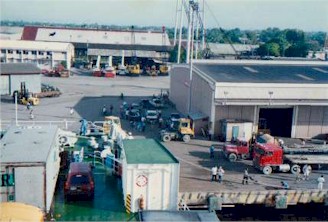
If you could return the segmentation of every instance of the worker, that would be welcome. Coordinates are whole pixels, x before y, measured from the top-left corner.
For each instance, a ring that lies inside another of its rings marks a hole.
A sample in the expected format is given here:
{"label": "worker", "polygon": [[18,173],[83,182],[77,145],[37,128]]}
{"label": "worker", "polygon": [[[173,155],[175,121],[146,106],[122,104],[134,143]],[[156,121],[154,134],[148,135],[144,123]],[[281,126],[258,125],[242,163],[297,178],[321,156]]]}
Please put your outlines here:
{"label": "worker", "polygon": [[212,177],[211,180],[212,182],[217,180],[218,168],[217,166],[213,166],[211,169],[211,173]]}
{"label": "worker", "polygon": [[208,140],[211,141],[212,139],[213,131],[211,127],[210,127],[208,131]]}
{"label": "worker", "polygon": [[163,118],[161,116],[158,121],[159,127],[161,130],[163,123]]}
{"label": "worker", "polygon": [[248,170],[248,169],[247,167],[244,171],[244,173],[242,182],[243,186],[244,184],[248,184],[249,175]]}
{"label": "worker", "polygon": [[27,102],[26,107],[27,105],[27,110],[30,110],[31,105],[30,102]]}
{"label": "worker", "polygon": [[214,147],[215,146],[211,145],[209,150],[210,152],[210,159],[214,158]]}
{"label": "worker", "polygon": [[306,164],[306,166],[305,164],[303,168],[304,178],[305,180],[309,180],[309,176],[312,170],[311,166]]}
{"label": "worker", "polygon": [[74,114],[74,110],[72,106],[70,109],[70,115],[73,115]]}
{"label": "worker", "polygon": [[302,180],[301,174],[301,170],[299,166],[298,166],[295,171],[296,178],[296,182],[298,182]]}
{"label": "worker", "polygon": [[323,185],[325,181],[325,180],[323,175],[322,175],[317,179],[318,185],[318,189],[321,190],[323,189]]}
{"label": "worker", "polygon": [[106,106],[104,105],[103,104],[102,112],[104,116],[106,116],[107,112]]}
{"label": "worker", "polygon": [[225,171],[224,170],[221,165],[218,169],[218,182],[221,183],[222,182]]}
{"label": "worker", "polygon": [[290,188],[289,184],[285,181],[281,181],[281,186],[285,189],[289,189]]}
{"label": "worker", "polygon": [[114,108],[112,104],[110,106],[110,115],[113,115],[113,108]]}
{"label": "worker", "polygon": [[30,119],[33,120],[34,118],[33,108],[30,112]]}

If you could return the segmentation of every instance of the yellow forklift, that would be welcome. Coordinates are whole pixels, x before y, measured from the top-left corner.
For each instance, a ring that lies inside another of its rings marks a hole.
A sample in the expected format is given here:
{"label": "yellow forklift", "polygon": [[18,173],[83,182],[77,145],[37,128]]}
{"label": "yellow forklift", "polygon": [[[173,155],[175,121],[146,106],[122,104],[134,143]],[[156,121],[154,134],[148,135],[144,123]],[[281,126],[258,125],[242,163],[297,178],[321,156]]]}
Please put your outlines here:
{"label": "yellow forklift", "polygon": [[17,94],[17,98],[19,103],[24,105],[28,105],[26,104],[29,103],[34,106],[39,104],[40,102],[39,98],[35,97],[32,96],[32,93],[29,92],[27,88],[26,90],[26,86],[25,82],[21,82],[21,84],[20,91],[16,90],[13,94],[13,96],[14,98],[16,93]]}
{"label": "yellow forklift", "polygon": [[160,132],[161,138],[163,142],[167,142],[173,140],[182,140],[187,143],[190,141],[191,137],[194,137],[194,127],[190,119],[186,118],[180,118],[175,124],[173,121],[172,125],[176,125],[177,123],[178,127],[177,128],[173,126],[172,126],[167,129],[163,130]]}

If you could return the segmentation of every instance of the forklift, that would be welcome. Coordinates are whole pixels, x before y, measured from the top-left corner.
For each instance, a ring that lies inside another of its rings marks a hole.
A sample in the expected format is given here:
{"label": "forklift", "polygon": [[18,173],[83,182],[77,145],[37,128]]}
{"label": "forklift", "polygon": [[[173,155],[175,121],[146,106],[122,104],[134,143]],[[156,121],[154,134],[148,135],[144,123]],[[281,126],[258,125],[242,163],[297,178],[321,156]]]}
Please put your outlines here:
{"label": "forklift", "polygon": [[25,82],[21,82],[21,84],[20,91],[16,90],[15,90],[13,94],[13,98],[15,99],[15,94],[17,94],[17,98],[19,103],[25,105],[27,105],[29,103],[34,106],[39,104],[40,102],[39,98],[35,97],[32,96],[32,93],[29,92],[27,88],[26,90],[26,86]]}

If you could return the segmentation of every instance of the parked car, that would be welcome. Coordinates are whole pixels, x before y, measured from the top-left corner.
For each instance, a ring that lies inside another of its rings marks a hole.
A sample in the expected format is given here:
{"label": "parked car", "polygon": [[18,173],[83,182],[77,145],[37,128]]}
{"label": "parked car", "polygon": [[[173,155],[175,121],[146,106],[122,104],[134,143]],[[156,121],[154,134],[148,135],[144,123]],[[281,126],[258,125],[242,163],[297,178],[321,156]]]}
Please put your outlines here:
{"label": "parked car", "polygon": [[67,179],[64,186],[64,191],[65,199],[68,199],[73,196],[85,196],[91,199],[95,198],[94,197],[94,189],[95,187],[94,180],[90,164],[89,163],[79,162],[73,162],[72,164],[71,162],[69,169]]}
{"label": "parked car", "polygon": [[163,108],[164,106],[164,105],[161,99],[160,99],[155,98],[151,100],[150,103],[153,107],[158,108]]}
{"label": "parked car", "polygon": [[172,113],[171,112],[170,119],[172,122],[179,121],[179,120],[181,117],[182,116],[178,113]]}
{"label": "parked car", "polygon": [[148,122],[150,122],[157,121],[159,116],[158,115],[158,111],[154,110],[147,110],[145,113],[145,117]]}
{"label": "parked car", "polygon": [[139,110],[133,109],[129,111],[128,118],[129,121],[139,121],[141,120],[141,116]]}
{"label": "parked car", "polygon": [[145,109],[148,109],[153,107],[151,104],[149,99],[142,99],[140,103],[140,106]]}
{"label": "parked car", "polygon": [[141,110],[142,106],[141,108],[140,104],[136,103],[132,103],[130,107],[131,107],[132,110]]}

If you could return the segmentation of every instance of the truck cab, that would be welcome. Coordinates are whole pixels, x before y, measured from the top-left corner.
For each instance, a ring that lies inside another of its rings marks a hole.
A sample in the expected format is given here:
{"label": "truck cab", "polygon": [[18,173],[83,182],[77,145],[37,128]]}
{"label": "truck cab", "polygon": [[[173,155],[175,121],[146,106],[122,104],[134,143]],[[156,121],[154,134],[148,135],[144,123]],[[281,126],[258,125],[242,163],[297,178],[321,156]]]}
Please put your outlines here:
{"label": "truck cab", "polygon": [[275,144],[271,144],[267,143],[267,144],[256,143],[254,147],[254,154],[253,163],[254,167],[259,169],[265,174],[271,174],[273,170],[275,170],[279,168],[280,171],[289,171],[288,167],[283,164],[283,149],[279,146]]}
{"label": "truck cab", "polygon": [[224,154],[229,160],[230,162],[234,162],[238,159],[247,159],[250,155],[250,147],[249,142],[242,138],[238,139],[229,143],[227,143],[223,146],[223,150]]}

